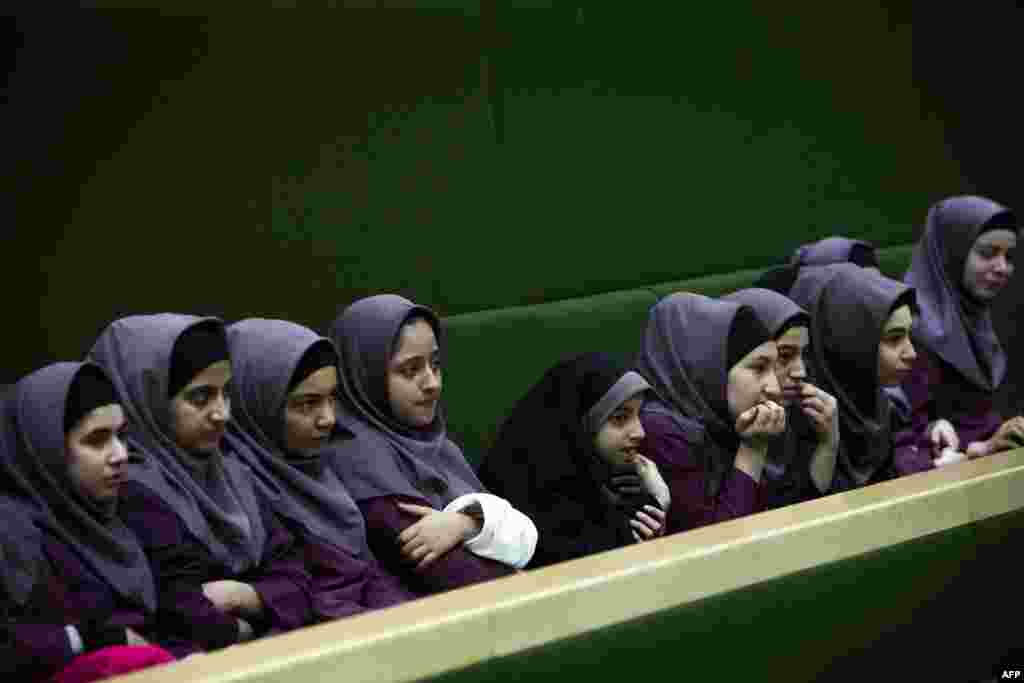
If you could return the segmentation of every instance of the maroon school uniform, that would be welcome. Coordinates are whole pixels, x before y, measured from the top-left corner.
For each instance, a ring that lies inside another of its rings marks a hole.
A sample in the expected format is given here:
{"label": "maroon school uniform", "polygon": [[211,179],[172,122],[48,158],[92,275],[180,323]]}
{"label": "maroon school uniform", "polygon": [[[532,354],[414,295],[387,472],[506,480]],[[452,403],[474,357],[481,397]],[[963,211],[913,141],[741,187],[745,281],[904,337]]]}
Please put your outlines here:
{"label": "maroon school uniform", "polygon": [[221,563],[193,536],[177,514],[166,502],[136,482],[127,482],[122,493],[120,516],[137,534],[151,562],[159,591],[159,599],[167,618],[181,631],[192,634],[193,640],[209,651],[238,642],[239,632],[235,617],[222,612],[203,594],[202,584],[213,580],[231,579],[251,584],[259,595],[265,608],[263,619],[252,624],[260,636],[298,628],[314,621],[309,574],[306,569],[303,548],[264,503],[260,507],[267,534],[260,563],[239,574]]}
{"label": "maroon school uniform", "polygon": [[655,463],[670,489],[672,500],[666,522],[666,533],[675,533],[744,516],[762,511],[767,507],[766,488],[743,471],[734,468],[724,476],[717,496],[708,496],[705,491],[707,475],[696,453],[701,446],[690,443],[687,435],[670,416],[643,410],[640,418],[646,435],[644,454]]}

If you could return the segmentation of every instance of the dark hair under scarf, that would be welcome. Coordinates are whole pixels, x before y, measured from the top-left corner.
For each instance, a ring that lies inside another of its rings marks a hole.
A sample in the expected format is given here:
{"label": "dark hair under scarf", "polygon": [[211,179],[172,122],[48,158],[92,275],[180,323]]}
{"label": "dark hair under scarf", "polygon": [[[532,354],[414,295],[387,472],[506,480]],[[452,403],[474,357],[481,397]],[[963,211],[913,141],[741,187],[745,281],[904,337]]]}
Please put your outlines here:
{"label": "dark hair under scarf", "polygon": [[[662,299],[651,309],[636,367],[658,395],[678,414],[672,416],[694,444],[699,444],[703,468],[707,475],[706,493],[710,498],[718,495],[723,479],[732,467],[740,440],[735,430],[735,421],[730,415],[727,396],[729,365],[727,349],[736,318],[741,315],[754,315],[752,310],[735,302],[718,300],[691,293],[677,293]],[[762,324],[757,342],[750,350],[772,338],[767,329]]]}
{"label": "dark hair under scarf", "polygon": [[344,310],[331,326],[330,337],[339,352],[341,360],[339,397],[343,408],[338,423],[356,437],[336,443],[339,469],[343,470],[342,479],[356,501],[382,496],[402,495],[423,498],[439,509],[461,495],[485,491],[457,446],[447,438],[443,407],[439,401],[434,422],[424,429],[414,429],[403,424],[390,413],[387,391],[387,381],[390,362],[402,326],[411,319],[420,317],[430,324],[443,352],[443,343],[439,321],[431,310],[397,295],[385,294],[361,299]]}
{"label": "dark hair under scarf", "polygon": [[70,475],[64,423],[69,394],[77,375],[89,372],[92,380],[106,379],[101,370],[93,364],[65,362],[47,366],[27,376],[18,383],[12,406],[3,427],[15,445],[15,465],[20,468],[34,494],[46,507],[41,523],[58,538],[72,548],[81,559],[118,594],[128,601],[152,612],[156,609],[156,590],[149,564],[135,536],[118,518],[115,506],[102,506],[79,492]]}
{"label": "dark hair under scarf", "polygon": [[977,238],[988,229],[1003,228],[1018,232],[1013,214],[1006,208],[988,199],[974,196],[961,196],[942,200],[930,208],[922,237],[914,249],[910,267],[904,278],[905,282],[917,289],[920,314],[914,329],[915,338],[959,372],[963,377],[982,390],[995,391],[1005,378],[1007,363],[1006,354],[994,331],[988,303],[979,301],[967,293],[963,286],[964,269],[969,252]]}
{"label": "dark hair under scarf", "polygon": [[811,313],[811,340],[810,369],[819,386],[838,400],[841,433],[838,463],[843,475],[861,486],[889,465],[892,455],[891,430],[891,404],[878,381],[878,350],[885,324],[893,311],[904,304],[916,309],[913,289],[904,284],[850,263],[803,269],[793,299]]}
{"label": "dark hair under scarf", "polygon": [[312,536],[366,559],[370,558],[364,520],[358,506],[338,477],[335,451],[329,445],[312,456],[301,458],[285,451],[284,414],[289,392],[306,377],[327,364],[337,367],[337,355],[330,341],[305,327],[284,320],[248,319],[229,326],[227,332],[233,366],[232,392],[234,421],[256,442],[253,447],[239,452],[254,470],[275,481],[283,490],[277,506],[280,514],[298,523]]}
{"label": "dark hair under scarf", "polygon": [[766,289],[788,297],[793,286],[799,274],[800,268],[799,264],[788,264],[770,268],[766,270],[751,283],[751,288]]}
{"label": "dark hair under scarf", "polygon": [[70,432],[82,417],[98,407],[119,403],[112,384],[103,372],[96,365],[88,364],[76,373],[68,391],[63,429],[65,433]]}
{"label": "dark hair under scarf", "polygon": [[[810,327],[810,318],[806,311],[789,298],[773,290],[762,288],[747,288],[720,298],[751,307],[767,327],[773,339],[777,341],[792,327]],[[802,434],[811,429],[808,419],[796,405],[786,408],[786,428],[783,436],[772,441],[768,451],[769,467],[762,479],[773,489],[782,490],[791,484],[789,480],[775,473],[778,467],[788,467],[795,464],[801,473],[805,468],[804,458],[808,463],[812,453],[804,453],[801,443]]]}
{"label": "dark hair under scarf", "polygon": [[[216,560],[235,573],[241,573],[261,563],[267,533],[263,523],[252,471],[231,454],[211,453],[200,458],[186,453],[174,441],[169,390],[172,351],[179,337],[198,325],[223,330],[223,323],[217,319],[167,313],[122,318],[110,324],[99,337],[89,357],[108,371],[130,421],[131,442],[139,447],[144,457],[127,469],[129,476],[147,488],[173,508],[192,535],[204,545]],[[201,471],[194,463],[200,459],[203,465]]]}
{"label": "dark hair under scarf", "polygon": [[769,289],[759,288],[746,288],[724,296],[720,300],[731,301],[750,307],[766,326],[773,339],[777,340],[792,327],[809,326],[810,320],[808,313],[787,297]]}
{"label": "dark hair under scarf", "polygon": [[880,267],[874,245],[869,242],[836,236],[832,236],[816,242],[804,245],[795,250],[791,258],[791,263],[805,266],[819,266],[845,262],[849,262],[862,267]]}

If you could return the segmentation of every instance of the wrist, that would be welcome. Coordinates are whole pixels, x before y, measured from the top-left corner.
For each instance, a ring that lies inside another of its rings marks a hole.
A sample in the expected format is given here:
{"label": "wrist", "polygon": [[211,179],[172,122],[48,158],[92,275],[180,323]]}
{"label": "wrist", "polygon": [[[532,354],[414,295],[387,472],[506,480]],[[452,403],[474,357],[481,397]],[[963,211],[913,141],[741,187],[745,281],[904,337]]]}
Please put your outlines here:
{"label": "wrist", "polygon": [[984,456],[989,454],[992,448],[992,443],[988,440],[984,441],[979,441],[973,442],[965,449],[965,453],[971,456],[976,457]]}
{"label": "wrist", "polygon": [[767,448],[760,449],[749,444],[743,443],[738,450],[735,457],[734,464],[735,469],[742,471],[756,481],[760,481],[763,468],[767,452]]}
{"label": "wrist", "polygon": [[479,534],[483,527],[482,516],[479,519],[473,515],[467,513],[469,509],[456,513],[463,524],[462,540],[467,541],[473,538]]}
{"label": "wrist", "polygon": [[239,582],[233,606],[233,612],[240,614],[246,617],[255,617],[259,616],[263,608],[262,600],[259,594],[251,584]]}

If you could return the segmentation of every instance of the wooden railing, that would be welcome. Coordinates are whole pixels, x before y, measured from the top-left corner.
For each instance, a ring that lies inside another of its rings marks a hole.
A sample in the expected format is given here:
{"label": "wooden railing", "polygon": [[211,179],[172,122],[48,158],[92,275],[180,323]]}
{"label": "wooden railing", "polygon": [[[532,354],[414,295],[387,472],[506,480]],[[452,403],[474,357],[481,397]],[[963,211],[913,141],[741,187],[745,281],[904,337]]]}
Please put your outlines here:
{"label": "wooden railing", "polygon": [[1020,511],[1024,506],[1024,453],[1021,449],[687,532],[419,600],[404,605],[237,646],[117,679],[125,683],[242,682],[247,683],[333,681],[344,683],[410,681],[460,669],[611,626],[788,575]]}

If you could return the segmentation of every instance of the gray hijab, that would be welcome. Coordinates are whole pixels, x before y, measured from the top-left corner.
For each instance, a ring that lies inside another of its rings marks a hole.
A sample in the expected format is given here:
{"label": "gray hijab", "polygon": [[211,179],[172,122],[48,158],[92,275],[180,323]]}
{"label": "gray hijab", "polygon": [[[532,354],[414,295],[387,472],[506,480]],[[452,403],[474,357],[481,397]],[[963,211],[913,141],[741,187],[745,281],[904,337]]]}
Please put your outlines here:
{"label": "gray hijab", "polygon": [[25,501],[6,496],[0,496],[0,513],[4,521],[0,534],[0,602],[9,601],[23,607],[31,594],[39,575],[41,564],[45,560],[42,550],[42,531],[40,527],[41,513]]}
{"label": "gray hijab", "polygon": [[873,252],[875,248],[872,243],[838,236],[833,236],[816,242],[804,245],[796,249],[789,263],[807,266],[820,266],[850,261],[852,250],[859,245]]}
{"label": "gray hijab", "polygon": [[4,425],[5,431],[11,429],[16,442],[15,465],[21,469],[33,493],[47,507],[41,517],[43,526],[71,548],[88,567],[124,599],[151,612],[156,609],[156,588],[149,564],[136,537],[117,516],[114,507],[102,507],[78,492],[70,476],[63,425],[67,397],[74,378],[87,364],[66,362],[49,365],[27,376],[17,384],[11,421]]}
{"label": "gray hijab", "polygon": [[227,330],[233,373],[231,388],[235,424],[254,440],[253,448],[240,451],[240,457],[246,457],[251,468],[265,478],[273,479],[282,489],[276,505],[278,513],[296,522],[310,535],[365,559],[370,557],[363,516],[351,495],[338,478],[334,451],[328,447],[320,456],[323,462],[314,475],[291,464],[284,447],[284,412],[290,381],[305,353],[317,343],[330,344],[329,340],[300,325],[283,320],[249,319],[230,325]]}
{"label": "gray hijab", "polygon": [[970,297],[962,286],[965,265],[969,251],[987,223],[997,216],[1013,221],[1012,214],[1005,207],[985,198],[973,196],[959,196],[940,201],[929,210],[923,235],[914,250],[910,267],[904,278],[905,282],[917,289],[920,312],[914,331],[916,337],[930,350],[959,371],[965,378],[980,389],[991,392],[996,390],[1005,378],[1007,365],[1006,355],[994,331],[989,306]]}
{"label": "gray hijab", "polygon": [[110,324],[100,336],[90,353],[90,358],[103,367],[111,377],[130,422],[130,442],[141,450],[142,460],[128,469],[129,476],[149,489],[175,510],[192,535],[204,545],[215,559],[238,575],[260,564],[267,535],[251,470],[230,453],[219,453],[201,457],[190,455],[177,446],[172,436],[170,400],[168,394],[171,355],[177,338],[196,324],[223,325],[218,319],[166,313],[123,318]]}
{"label": "gray hijab", "polygon": [[665,413],[665,406],[677,413],[673,418],[684,431],[691,442],[704,444],[700,451],[704,459],[703,466],[708,478],[706,494],[716,496],[726,473],[732,468],[739,439],[729,415],[727,396],[728,375],[727,346],[733,320],[742,306],[735,302],[718,300],[691,293],[676,293],[662,299],[651,309],[637,362],[637,369],[667,406],[656,401],[645,407],[644,411]]}
{"label": "gray hijab", "polygon": [[4,522],[0,530],[0,609],[7,600],[19,605],[25,604],[38,578],[41,564],[45,560],[42,550],[42,531],[39,525],[44,515],[45,505],[30,485],[15,461],[18,440],[14,430],[13,402],[14,386],[7,386],[0,396],[0,482],[0,515]]}
{"label": "gray hijab", "polygon": [[794,325],[809,325],[809,317],[806,311],[789,298],[769,289],[757,288],[747,288],[722,296],[721,300],[736,302],[741,305],[749,306],[767,327],[772,336],[777,339],[785,330]]}
{"label": "gray hijab", "polygon": [[885,323],[894,308],[905,303],[914,307],[913,288],[850,263],[802,269],[792,298],[811,313],[811,340],[810,369],[819,386],[837,399],[840,413],[841,444],[839,454],[839,464],[844,474],[859,486],[888,465],[892,455],[891,432],[891,404],[878,381],[878,348]]}
{"label": "gray hijab", "polygon": [[375,497],[400,495],[423,498],[439,509],[463,494],[485,491],[482,485],[456,445],[447,438],[443,408],[439,402],[433,424],[423,429],[414,429],[404,425],[390,413],[387,394],[387,375],[391,357],[402,325],[412,316],[421,316],[431,324],[443,353],[440,323],[432,311],[397,295],[385,294],[362,299],[349,306],[333,323],[330,335],[341,356],[340,398],[343,410],[338,423],[356,437],[336,443],[336,457],[342,479],[357,502]]}

